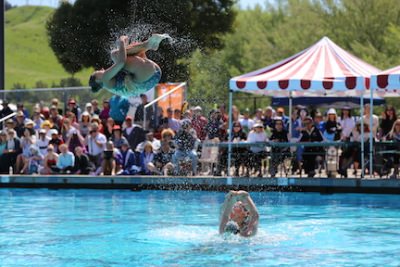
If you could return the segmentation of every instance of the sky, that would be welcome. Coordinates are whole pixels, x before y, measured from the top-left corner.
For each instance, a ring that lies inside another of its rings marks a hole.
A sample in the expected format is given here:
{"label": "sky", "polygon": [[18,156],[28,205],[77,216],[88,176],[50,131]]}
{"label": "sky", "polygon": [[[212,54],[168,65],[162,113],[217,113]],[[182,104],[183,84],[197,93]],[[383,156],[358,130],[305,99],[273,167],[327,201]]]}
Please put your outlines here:
{"label": "sky", "polygon": [[[13,5],[18,5],[18,6],[30,4],[28,5],[43,5],[56,7],[58,5],[59,1],[60,0],[9,0],[7,1]],[[239,0],[239,4],[242,8],[253,7],[257,4],[259,4],[264,7],[266,0]]]}

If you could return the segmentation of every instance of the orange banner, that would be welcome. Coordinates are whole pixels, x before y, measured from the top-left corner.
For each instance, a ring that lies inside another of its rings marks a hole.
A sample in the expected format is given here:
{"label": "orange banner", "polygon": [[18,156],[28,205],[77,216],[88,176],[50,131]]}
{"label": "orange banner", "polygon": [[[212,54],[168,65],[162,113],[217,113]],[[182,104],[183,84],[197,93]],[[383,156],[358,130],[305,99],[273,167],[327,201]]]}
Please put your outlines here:
{"label": "orange banner", "polygon": [[[166,111],[168,107],[170,107],[174,110],[177,109],[181,109],[183,102],[184,104],[185,98],[185,92],[186,88],[185,86],[181,88],[180,88],[171,94],[158,101],[157,106],[163,110],[163,115],[166,116]],[[156,86],[156,91],[157,97],[161,96],[177,87],[181,83],[161,83]]]}

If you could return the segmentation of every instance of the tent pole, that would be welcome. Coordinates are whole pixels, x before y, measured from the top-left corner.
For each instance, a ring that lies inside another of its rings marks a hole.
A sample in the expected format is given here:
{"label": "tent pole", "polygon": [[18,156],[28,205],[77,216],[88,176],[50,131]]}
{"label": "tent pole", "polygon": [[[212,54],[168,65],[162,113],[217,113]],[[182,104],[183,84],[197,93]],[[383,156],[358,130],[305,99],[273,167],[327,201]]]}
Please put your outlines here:
{"label": "tent pole", "polygon": [[370,117],[369,119],[370,123],[369,144],[369,169],[371,179],[373,176],[373,156],[372,152],[373,148],[373,137],[374,139],[373,132],[373,104],[374,106],[373,97],[373,89],[371,86],[370,91]]}
{"label": "tent pole", "polygon": [[289,126],[288,124],[289,130],[289,140],[293,139],[292,138],[292,91],[290,91],[289,94],[289,115],[288,113],[289,119]]}
{"label": "tent pole", "polygon": [[228,134],[228,154],[227,171],[227,175],[229,179],[231,172],[231,162],[232,142],[232,103],[233,93],[231,89],[229,92],[229,115]]}
{"label": "tent pole", "polygon": [[361,177],[364,178],[365,171],[364,152],[364,117],[363,119],[364,113],[364,101],[363,94],[361,94],[360,103],[360,111],[361,129]]}

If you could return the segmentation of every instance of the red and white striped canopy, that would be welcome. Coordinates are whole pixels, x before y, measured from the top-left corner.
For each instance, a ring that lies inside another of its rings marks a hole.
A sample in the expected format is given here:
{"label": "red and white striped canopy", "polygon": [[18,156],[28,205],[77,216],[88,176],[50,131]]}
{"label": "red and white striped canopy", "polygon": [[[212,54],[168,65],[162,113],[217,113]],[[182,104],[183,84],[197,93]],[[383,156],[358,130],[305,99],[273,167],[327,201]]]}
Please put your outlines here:
{"label": "red and white striped canopy", "polygon": [[370,75],[380,72],[380,70],[352,55],[338,46],[327,37],[323,37],[319,42],[297,54],[267,67],[250,73],[235,77],[230,80],[230,90],[248,92],[259,94],[267,94],[267,91],[284,91],[312,91],[321,92],[336,91],[349,92],[349,90],[364,90],[369,89]]}
{"label": "red and white striped canopy", "polygon": [[375,75],[372,75],[371,80],[371,88],[379,90],[389,91],[396,91],[400,92],[400,66],[398,66],[381,72]]}

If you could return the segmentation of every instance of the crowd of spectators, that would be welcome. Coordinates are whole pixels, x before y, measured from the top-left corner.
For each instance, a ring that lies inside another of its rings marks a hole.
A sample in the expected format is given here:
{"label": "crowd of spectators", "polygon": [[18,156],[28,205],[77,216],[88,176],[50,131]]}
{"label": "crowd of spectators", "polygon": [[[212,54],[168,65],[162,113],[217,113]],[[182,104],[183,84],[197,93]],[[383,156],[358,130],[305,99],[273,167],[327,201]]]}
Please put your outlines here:
{"label": "crowd of spectators", "polygon": [[[139,175],[198,174],[199,157],[204,141],[215,140],[219,142],[228,141],[228,111],[223,103],[205,115],[201,106],[190,107],[186,110],[168,108],[167,110],[148,108],[146,112],[146,121],[144,121],[144,107],[147,103],[147,96],[141,95],[142,102],[136,110],[134,116],[128,116],[119,110],[110,110],[110,102],[117,101],[120,107],[121,101],[115,98],[105,99],[100,107],[96,99],[80,107],[74,99],[69,99],[65,109],[61,108],[58,99],[53,99],[49,105],[36,104],[30,112],[22,104],[18,104],[16,117],[4,121],[0,135],[0,173],[29,174],[45,174]],[[304,170],[308,177],[313,177],[317,168],[315,159],[319,157],[323,159],[325,155],[325,147],[311,146],[298,146],[295,151],[289,147],[273,147],[269,150],[264,146],[257,145],[258,142],[290,142],[351,141],[355,143],[369,140],[369,131],[373,133],[374,141],[385,140],[400,142],[400,122],[393,107],[387,106],[380,117],[373,115],[373,125],[370,126],[370,107],[366,105],[364,114],[360,119],[353,116],[352,109],[344,107],[338,112],[332,108],[323,113],[297,105],[290,116],[286,115],[283,107],[259,109],[252,113],[248,108],[241,111],[234,105],[232,109],[232,142],[249,142],[249,147],[233,147],[232,154],[234,175],[254,175],[263,176],[262,164],[265,159],[269,159],[269,175],[274,178],[278,171],[277,167],[288,157],[292,158],[291,167],[292,174]],[[347,170],[352,166],[356,175],[360,165],[361,151],[358,145],[341,148],[338,171],[342,176],[347,176]],[[221,147],[219,151],[218,163],[212,171],[214,175],[227,174],[227,147]],[[394,170],[391,177],[398,177],[399,155],[394,147],[393,153],[385,155],[387,161]],[[13,112],[5,100],[0,115],[1,119]],[[364,135],[361,135],[361,120],[364,120]]]}

